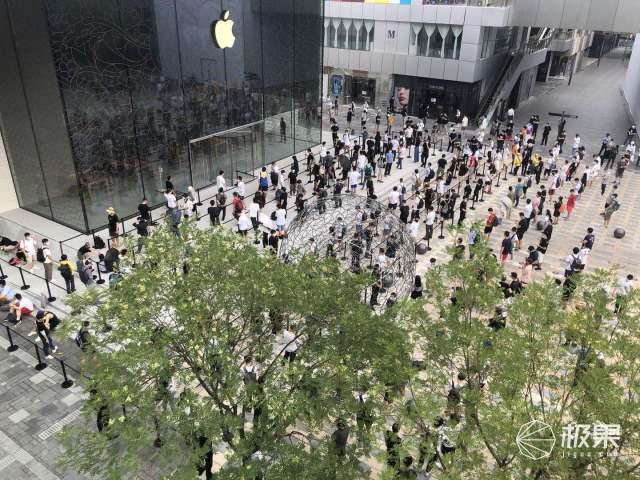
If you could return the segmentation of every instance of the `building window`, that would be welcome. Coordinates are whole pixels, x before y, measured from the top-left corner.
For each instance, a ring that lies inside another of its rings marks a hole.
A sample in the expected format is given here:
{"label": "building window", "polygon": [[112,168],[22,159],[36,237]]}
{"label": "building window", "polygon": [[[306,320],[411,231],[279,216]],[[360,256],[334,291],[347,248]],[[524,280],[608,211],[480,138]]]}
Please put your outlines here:
{"label": "building window", "polygon": [[409,54],[412,55],[433,57],[438,58],[459,59],[462,40],[462,26],[439,25],[427,24],[411,24],[409,44]]}
{"label": "building window", "polygon": [[351,22],[348,32],[348,49],[355,50],[357,49],[357,31],[355,26],[353,22]]}
{"label": "building window", "polygon": [[374,22],[367,20],[325,19],[325,24],[326,40],[325,45],[330,48],[335,48],[366,51],[371,51],[374,37]]}
{"label": "building window", "polygon": [[335,25],[333,21],[329,21],[328,28],[328,32],[327,43],[326,41],[327,46],[331,48],[335,48],[336,46],[336,29]]}
{"label": "building window", "polygon": [[438,27],[429,38],[429,47],[428,52],[430,57],[441,58],[442,56],[443,37],[441,35]]}
{"label": "building window", "polygon": [[365,24],[363,23],[360,27],[358,37],[358,50],[368,50],[369,36]]}
{"label": "building window", "polygon": [[337,29],[337,48],[345,49],[346,47],[346,42],[347,32],[344,24],[341,20],[340,22]]}

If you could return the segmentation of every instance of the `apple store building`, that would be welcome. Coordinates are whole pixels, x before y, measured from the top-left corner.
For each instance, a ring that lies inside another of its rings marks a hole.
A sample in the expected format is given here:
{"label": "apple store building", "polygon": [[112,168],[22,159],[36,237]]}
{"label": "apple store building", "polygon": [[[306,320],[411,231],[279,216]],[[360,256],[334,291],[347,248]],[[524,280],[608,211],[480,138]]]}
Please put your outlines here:
{"label": "apple store building", "polygon": [[225,170],[228,184],[237,172],[251,172],[260,167],[318,144],[322,136],[319,111],[322,58],[322,0],[0,0],[0,50],[3,56],[0,71],[0,131],[6,154],[0,156],[12,178],[19,207],[86,233],[106,224],[105,209],[113,206],[122,217],[134,214],[142,197],[152,206],[164,203],[163,188],[169,174],[177,190],[185,191],[190,184],[198,190],[210,189],[220,169]]}

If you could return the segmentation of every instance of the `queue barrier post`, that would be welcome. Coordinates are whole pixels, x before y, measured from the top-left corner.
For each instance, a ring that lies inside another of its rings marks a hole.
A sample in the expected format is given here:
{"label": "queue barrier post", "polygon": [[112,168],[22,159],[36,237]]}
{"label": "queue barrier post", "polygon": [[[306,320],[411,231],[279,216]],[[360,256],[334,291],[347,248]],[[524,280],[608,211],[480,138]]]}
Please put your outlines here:
{"label": "queue barrier post", "polygon": [[22,290],[28,290],[30,287],[30,285],[26,284],[26,281],[25,281],[22,267],[18,267],[19,269],[20,276],[22,281],[22,286],[19,288]]}
{"label": "queue barrier post", "polygon": [[64,379],[62,383],[61,382],[61,387],[64,389],[70,388],[74,384],[73,380],[69,379],[67,374],[64,362],[62,360],[58,359],[60,363]]}
{"label": "queue barrier post", "polygon": [[438,238],[440,239],[444,239],[445,237],[443,233],[444,219],[441,222],[441,229],[440,234]]}
{"label": "queue barrier post", "polygon": [[5,275],[1,265],[0,266],[0,279],[4,279],[3,280],[7,278],[7,275]]}
{"label": "queue barrier post", "polygon": [[51,291],[50,287],[49,280],[45,279],[48,295],[47,301],[51,303],[52,302],[56,301],[56,297],[53,297]]}
{"label": "queue barrier post", "polygon": [[96,283],[101,285],[105,283],[105,281],[102,277],[100,269],[100,266],[98,262],[95,262],[96,264],[98,275],[98,279],[96,282]]}
{"label": "queue barrier post", "polygon": [[47,363],[42,360],[40,354],[39,350],[38,345],[34,343],[34,346],[36,353],[37,360],[38,362],[34,368],[39,371],[43,370],[48,367]]}
{"label": "queue barrier post", "polygon": [[15,344],[13,342],[13,338],[9,326],[5,326],[10,345],[7,349],[8,352],[15,352],[19,347]]}

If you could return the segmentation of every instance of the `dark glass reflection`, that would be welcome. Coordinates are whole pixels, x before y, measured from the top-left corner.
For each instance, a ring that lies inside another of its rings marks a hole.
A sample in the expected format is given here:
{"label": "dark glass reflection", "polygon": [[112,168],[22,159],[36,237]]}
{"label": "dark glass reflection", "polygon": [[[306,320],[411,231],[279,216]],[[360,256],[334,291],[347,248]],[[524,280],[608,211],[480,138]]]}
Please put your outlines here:
{"label": "dark glass reflection", "polygon": [[[220,167],[227,170],[227,179],[310,147],[320,142],[320,124],[316,114],[320,88],[321,46],[321,1],[311,0],[65,0],[0,0],[0,46],[6,54],[9,71],[0,73],[0,86],[11,95],[0,98],[4,134],[18,188],[21,206],[84,230],[105,225],[105,209],[113,206],[122,217],[132,214],[143,195],[153,204],[163,203],[162,191],[167,174],[180,191],[192,184],[201,189],[213,183]],[[235,45],[228,49],[217,48],[211,36],[211,25],[226,8],[234,21]],[[14,16],[19,28],[9,25]],[[41,155],[43,148],[54,155]]]}

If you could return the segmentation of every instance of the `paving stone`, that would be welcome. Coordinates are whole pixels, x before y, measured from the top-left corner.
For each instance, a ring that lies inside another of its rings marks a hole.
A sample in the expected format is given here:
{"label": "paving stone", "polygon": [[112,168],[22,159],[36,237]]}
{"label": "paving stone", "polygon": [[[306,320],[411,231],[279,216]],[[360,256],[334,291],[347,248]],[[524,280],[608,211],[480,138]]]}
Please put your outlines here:
{"label": "paving stone", "polygon": [[27,410],[23,409],[20,409],[8,417],[12,422],[17,423],[22,421],[30,416],[30,414]]}

